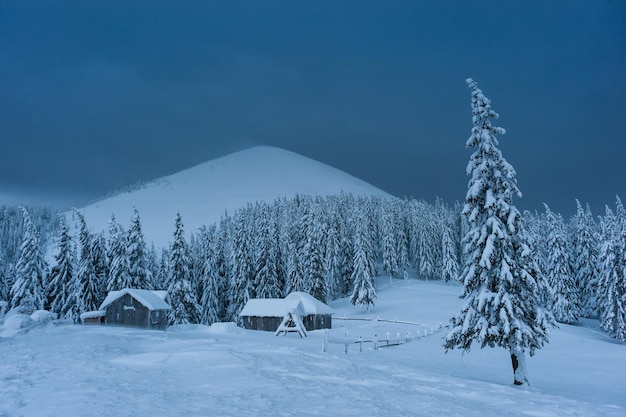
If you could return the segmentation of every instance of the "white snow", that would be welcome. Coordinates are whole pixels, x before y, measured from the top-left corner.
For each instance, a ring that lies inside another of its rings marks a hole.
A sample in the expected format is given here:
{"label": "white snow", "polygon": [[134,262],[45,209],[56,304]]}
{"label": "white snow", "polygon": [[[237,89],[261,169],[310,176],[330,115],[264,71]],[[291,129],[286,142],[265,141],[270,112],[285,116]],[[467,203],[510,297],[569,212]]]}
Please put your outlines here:
{"label": "white snow", "polygon": [[105,299],[99,308],[99,310],[105,310],[107,306],[126,294],[130,295],[144,306],[150,310],[171,310],[170,305],[164,301],[167,295],[167,291],[155,291],[139,289],[131,289],[127,288],[117,291],[110,291]]}
{"label": "white snow", "polygon": [[303,310],[305,315],[321,315],[334,314],[333,309],[319,300],[309,294],[305,292],[292,292],[284,298],[287,300],[299,300],[302,304]]}
{"label": "white snow", "polygon": [[88,311],[81,314],[80,315],[80,319],[84,321],[85,319],[94,318],[98,318],[105,317],[106,315],[106,311],[102,311],[98,310],[96,311]]}
{"label": "white snow", "polygon": [[[325,331],[311,331],[304,340],[294,334],[277,337],[268,332],[242,330],[231,324],[173,326],[164,331],[117,327],[48,324],[0,339],[0,416],[43,416],[257,416],[510,416],[607,416],[626,416],[625,376],[626,346],[606,336],[592,319],[575,326],[563,325],[553,331],[550,343],[527,361],[530,387],[514,387],[509,354],[505,349],[474,349],[469,353],[451,351],[446,354],[441,346],[446,330],[438,328],[460,309],[460,285],[429,281],[395,280],[389,289],[387,276],[379,280],[377,305],[369,314],[344,299],[329,303],[336,313],[325,354],[322,350]],[[345,344],[332,341],[372,340],[375,335],[380,339],[401,339],[409,343],[374,350],[373,343],[349,344],[345,355]],[[0,333],[7,333],[7,322]]]}
{"label": "white snow", "polygon": [[284,317],[289,312],[293,312],[301,316],[305,314],[300,299],[294,299],[289,300],[285,299],[269,298],[267,299],[250,299],[239,314],[242,317],[246,316],[255,317]]}
{"label": "white snow", "polygon": [[335,314],[332,308],[305,292],[292,292],[283,299],[272,298],[260,299],[250,299],[239,314],[239,316],[268,317],[284,317],[287,313],[292,312],[301,316]]}
{"label": "white snow", "polygon": [[[137,190],[120,194],[80,209],[84,213],[87,224],[92,232],[107,231],[111,213],[115,214],[117,222],[127,229],[134,207],[138,209],[145,239],[149,247],[152,242],[157,248],[166,247],[173,239],[175,214],[180,211],[186,232],[194,231],[202,226],[217,222],[227,210],[231,215],[235,210],[257,201],[271,202],[280,197],[293,198],[296,194],[327,196],[344,192],[356,195],[374,195],[390,197],[385,192],[344,172],[319,162],[279,148],[261,146],[231,154],[154,181]],[[65,217],[72,220],[72,212],[68,212]],[[69,221],[70,226],[75,222]]]}

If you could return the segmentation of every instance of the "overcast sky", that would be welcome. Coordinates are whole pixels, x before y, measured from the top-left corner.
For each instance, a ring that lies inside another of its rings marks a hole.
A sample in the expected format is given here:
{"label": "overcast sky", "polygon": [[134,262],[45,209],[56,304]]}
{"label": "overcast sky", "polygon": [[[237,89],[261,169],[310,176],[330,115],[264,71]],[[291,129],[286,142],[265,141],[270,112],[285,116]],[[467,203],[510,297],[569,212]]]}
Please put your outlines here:
{"label": "overcast sky", "polygon": [[24,196],[67,205],[80,205],[128,184],[169,174],[252,145],[274,145],[314,158],[365,180],[397,196],[412,196],[432,202],[438,195],[449,203],[464,199],[468,180],[465,169],[471,151],[464,146],[471,129],[470,91],[464,79],[474,77],[500,116],[498,124],[508,131],[499,141],[504,155],[515,168],[523,198],[515,201],[520,209],[541,209],[542,201],[567,215],[574,211],[576,198],[590,203],[595,214],[601,214],[604,204],[614,205],[616,193],[626,199],[626,8],[622,0],[484,1],[183,1],[0,1],[0,195]]}

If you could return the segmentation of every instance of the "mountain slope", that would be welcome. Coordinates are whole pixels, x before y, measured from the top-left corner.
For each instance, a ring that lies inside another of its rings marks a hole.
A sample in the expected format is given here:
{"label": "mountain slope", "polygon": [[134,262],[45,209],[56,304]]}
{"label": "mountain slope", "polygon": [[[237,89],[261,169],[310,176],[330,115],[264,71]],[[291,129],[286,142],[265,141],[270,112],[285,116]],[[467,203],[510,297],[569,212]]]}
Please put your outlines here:
{"label": "mountain slope", "polygon": [[91,230],[95,232],[106,230],[112,212],[120,224],[127,228],[134,207],[138,208],[147,244],[154,243],[156,247],[162,247],[172,240],[176,211],[181,213],[185,228],[187,232],[218,221],[225,211],[231,212],[250,203],[261,201],[270,202],[279,197],[292,197],[298,194],[306,194],[324,196],[347,192],[356,195],[369,195],[390,196],[383,191],[344,172],[319,162],[282,149],[264,146],[252,148],[209,161],[178,173],[150,182],[140,189],[116,195],[81,209]]}

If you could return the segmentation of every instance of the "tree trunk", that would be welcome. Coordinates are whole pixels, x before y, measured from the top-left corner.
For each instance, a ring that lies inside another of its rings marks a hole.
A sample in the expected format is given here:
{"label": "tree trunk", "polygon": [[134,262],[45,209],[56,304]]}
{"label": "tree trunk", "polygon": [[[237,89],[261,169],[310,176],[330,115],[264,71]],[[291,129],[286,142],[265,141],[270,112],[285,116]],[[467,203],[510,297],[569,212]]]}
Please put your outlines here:
{"label": "tree trunk", "polygon": [[524,352],[518,352],[511,349],[510,353],[514,375],[514,385],[530,385],[526,375],[526,364],[525,359]]}

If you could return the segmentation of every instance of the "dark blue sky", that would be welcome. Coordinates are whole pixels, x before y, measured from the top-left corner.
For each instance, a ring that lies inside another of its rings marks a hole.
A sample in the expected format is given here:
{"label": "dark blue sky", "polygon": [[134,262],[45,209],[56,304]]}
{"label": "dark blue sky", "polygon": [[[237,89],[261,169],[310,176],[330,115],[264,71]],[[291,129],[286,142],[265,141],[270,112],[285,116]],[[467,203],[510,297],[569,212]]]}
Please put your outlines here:
{"label": "dark blue sky", "polygon": [[517,169],[519,186],[525,196],[516,202],[521,209],[542,209],[542,201],[567,215],[574,211],[576,198],[590,203],[596,215],[619,194],[626,199],[626,8],[623,1],[598,0],[512,1],[384,1],[204,1],[172,2],[150,1],[0,1],[0,192],[34,196],[74,206],[135,182],[162,176],[252,145],[276,145],[335,166],[399,196],[411,196],[433,201],[436,195],[448,202],[464,199],[468,178],[464,172],[471,151],[464,147],[471,128],[470,92],[464,80],[472,76],[490,99],[508,133],[499,140],[505,157]]}

